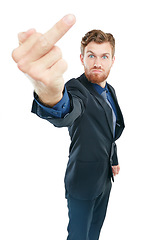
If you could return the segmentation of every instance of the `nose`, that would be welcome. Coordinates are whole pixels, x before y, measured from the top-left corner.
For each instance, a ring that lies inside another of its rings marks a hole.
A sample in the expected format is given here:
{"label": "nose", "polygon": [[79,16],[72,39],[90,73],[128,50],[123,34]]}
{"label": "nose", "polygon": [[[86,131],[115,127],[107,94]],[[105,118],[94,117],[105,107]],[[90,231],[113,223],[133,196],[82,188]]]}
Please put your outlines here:
{"label": "nose", "polygon": [[101,62],[99,58],[97,57],[95,58],[94,67],[101,68]]}

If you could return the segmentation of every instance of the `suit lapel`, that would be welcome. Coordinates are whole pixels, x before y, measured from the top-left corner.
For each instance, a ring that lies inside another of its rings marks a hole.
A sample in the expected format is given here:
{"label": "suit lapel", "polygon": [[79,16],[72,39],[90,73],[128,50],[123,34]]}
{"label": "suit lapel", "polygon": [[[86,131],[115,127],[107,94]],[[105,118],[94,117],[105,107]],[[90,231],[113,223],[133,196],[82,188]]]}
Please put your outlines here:
{"label": "suit lapel", "polygon": [[[82,74],[79,79],[80,81],[88,90],[97,100],[102,107],[103,107],[110,130],[113,136],[113,127],[112,112],[111,108],[108,105],[102,96],[98,94],[98,92],[93,88],[92,83],[89,82],[86,77],[85,74]],[[113,98],[116,105],[116,106],[118,117],[116,124],[115,135],[114,141],[118,139],[122,133],[122,132],[124,128],[125,127],[124,122],[123,116],[121,110],[119,106],[115,92],[113,88],[109,83],[108,85],[109,90],[111,93]]]}
{"label": "suit lapel", "polygon": [[112,115],[112,111],[108,104],[106,104],[106,102],[102,96],[93,88],[92,83],[89,82],[85,76],[85,74],[84,74],[80,77],[80,81],[88,90],[97,100],[102,107],[103,107],[108,123],[108,124],[110,128],[110,130],[113,136],[113,124]]}
{"label": "suit lapel", "polygon": [[108,84],[108,88],[112,95],[114,101],[116,105],[117,112],[118,118],[116,124],[115,134],[115,138],[114,140],[118,139],[122,133],[122,132],[124,128],[125,127],[124,122],[123,116],[120,108],[118,102],[115,92],[113,88],[110,84]]}

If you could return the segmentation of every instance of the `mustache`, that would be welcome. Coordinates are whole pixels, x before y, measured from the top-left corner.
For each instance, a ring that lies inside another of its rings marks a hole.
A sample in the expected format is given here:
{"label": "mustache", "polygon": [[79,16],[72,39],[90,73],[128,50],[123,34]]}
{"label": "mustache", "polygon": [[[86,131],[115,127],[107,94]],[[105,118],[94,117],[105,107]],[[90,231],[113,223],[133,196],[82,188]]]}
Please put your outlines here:
{"label": "mustache", "polygon": [[91,69],[94,70],[102,70],[104,69],[100,66],[95,66]]}

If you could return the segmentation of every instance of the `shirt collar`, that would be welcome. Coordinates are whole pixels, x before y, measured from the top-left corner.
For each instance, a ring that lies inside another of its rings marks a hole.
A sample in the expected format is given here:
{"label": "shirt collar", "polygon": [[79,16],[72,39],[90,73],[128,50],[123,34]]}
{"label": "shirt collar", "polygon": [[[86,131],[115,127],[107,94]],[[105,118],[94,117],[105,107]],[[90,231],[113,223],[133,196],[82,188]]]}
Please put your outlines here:
{"label": "shirt collar", "polygon": [[103,89],[100,85],[93,83],[92,84],[92,85],[97,92],[101,95],[103,91],[108,91],[107,81],[106,84],[104,88]]}

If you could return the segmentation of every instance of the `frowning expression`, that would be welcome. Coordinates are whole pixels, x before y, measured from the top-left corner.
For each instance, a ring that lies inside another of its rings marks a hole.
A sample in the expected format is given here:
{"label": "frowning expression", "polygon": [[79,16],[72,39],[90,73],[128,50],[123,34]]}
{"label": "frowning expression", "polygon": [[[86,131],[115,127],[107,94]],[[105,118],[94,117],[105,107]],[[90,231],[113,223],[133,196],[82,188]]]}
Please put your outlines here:
{"label": "frowning expression", "polygon": [[110,43],[108,42],[101,43],[99,44],[92,41],[85,47],[83,56],[81,53],[80,58],[82,63],[84,67],[85,74],[89,81],[93,83],[96,83],[104,87],[106,83],[106,80],[110,72],[110,71],[115,59],[116,58],[112,56],[112,49]]}

